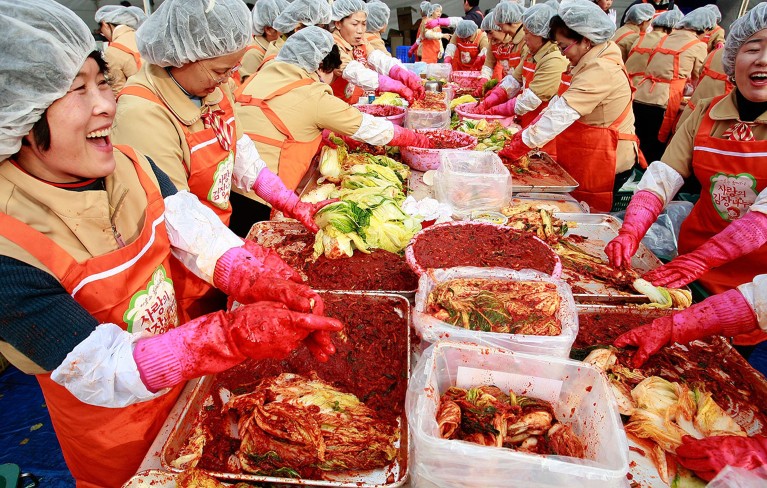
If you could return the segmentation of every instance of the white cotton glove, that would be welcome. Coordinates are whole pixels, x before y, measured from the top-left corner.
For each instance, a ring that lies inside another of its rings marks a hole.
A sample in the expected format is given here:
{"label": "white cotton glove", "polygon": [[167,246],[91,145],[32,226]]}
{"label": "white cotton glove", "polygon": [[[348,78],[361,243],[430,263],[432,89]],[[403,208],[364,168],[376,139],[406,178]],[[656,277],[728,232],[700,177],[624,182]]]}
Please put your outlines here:
{"label": "white cotton glove", "polygon": [[522,87],[521,83],[514,78],[512,74],[508,74],[498,85],[505,90],[507,94],[509,99],[514,98]]}
{"label": "white cotton glove", "polygon": [[360,128],[350,137],[355,140],[373,145],[379,146],[388,144],[394,136],[394,127],[392,122],[380,117],[376,117],[363,113]]}
{"label": "white cotton glove", "polygon": [[683,185],[684,181],[683,177],[674,169],[661,161],[655,161],[649,165],[637,186],[637,192],[644,190],[649,190],[661,199],[664,207],[670,202]]}
{"label": "white cotton glove", "polygon": [[523,131],[522,135],[522,139],[525,144],[530,147],[542,147],[561,133],[582,116],[577,111],[568,105],[565,99],[560,97],[554,97],[541,115],[537,122],[533,124]]}
{"label": "white cotton glove", "polygon": [[367,59],[369,66],[378,73],[388,76],[391,70],[394,66],[398,66],[402,67],[402,63],[397,59],[379,50],[374,50],[369,55]]}
{"label": "white cotton glove", "polygon": [[366,67],[361,63],[355,60],[348,63],[342,74],[343,79],[354,85],[359,87],[364,91],[375,91],[379,85],[378,73],[375,71]]}
{"label": "white cotton glove", "polygon": [[755,312],[759,326],[762,330],[767,332],[767,274],[762,274],[756,276],[752,281],[738,286],[738,289]]}
{"label": "white cotton glove", "polygon": [[255,183],[261,170],[267,167],[265,162],[261,159],[258,151],[253,142],[247,135],[243,135],[236,143],[237,148],[235,161],[232,178],[232,182],[238,189],[249,192]]}
{"label": "white cotton glove", "polygon": [[531,112],[537,109],[543,102],[531,89],[524,89],[520,95],[518,95],[515,107],[515,115],[523,115]]}

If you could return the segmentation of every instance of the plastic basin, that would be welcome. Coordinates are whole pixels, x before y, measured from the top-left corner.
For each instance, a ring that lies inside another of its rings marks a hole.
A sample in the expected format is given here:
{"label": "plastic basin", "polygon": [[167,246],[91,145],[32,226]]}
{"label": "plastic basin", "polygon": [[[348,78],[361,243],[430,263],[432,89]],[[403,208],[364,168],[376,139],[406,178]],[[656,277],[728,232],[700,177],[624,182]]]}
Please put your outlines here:
{"label": "plastic basin", "polygon": [[[354,105],[357,109],[364,113],[378,117],[382,117],[396,125],[401,126],[403,125],[404,120],[407,110],[403,107],[388,105],[381,105],[364,104],[360,105]],[[381,115],[384,113],[394,113],[391,115]]]}
{"label": "plastic basin", "polygon": [[477,145],[477,139],[467,134],[457,131],[442,129],[421,129],[415,131],[423,134],[436,133],[453,135],[458,140],[462,142],[459,147],[442,149],[407,147],[401,147],[400,151],[403,161],[413,169],[420,171],[436,170],[441,165],[441,155],[444,151],[467,150],[471,150]]}
{"label": "plastic basin", "polygon": [[514,123],[514,117],[512,116],[492,115],[472,113],[466,109],[476,105],[476,103],[467,103],[458,105],[455,107],[455,111],[461,120],[478,120],[499,121],[504,127],[519,126]]}

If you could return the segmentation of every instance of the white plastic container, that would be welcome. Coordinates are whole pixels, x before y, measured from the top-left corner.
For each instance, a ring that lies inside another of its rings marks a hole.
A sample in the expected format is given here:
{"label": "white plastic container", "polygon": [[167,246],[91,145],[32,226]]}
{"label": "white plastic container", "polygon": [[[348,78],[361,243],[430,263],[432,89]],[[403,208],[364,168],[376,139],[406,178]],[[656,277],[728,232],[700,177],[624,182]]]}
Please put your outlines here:
{"label": "white plastic container", "polygon": [[[544,273],[532,270],[514,270],[503,268],[456,267],[445,269],[436,269],[420,276],[413,312],[413,325],[422,342],[422,349],[440,340],[449,339],[486,346],[505,348],[513,351],[554,357],[567,358],[578,333],[578,314],[570,286],[562,280],[556,279]],[[512,281],[541,281],[555,284],[561,300],[557,318],[563,328],[558,336],[544,336],[477,331],[454,326],[439,320],[425,312],[429,294],[439,283],[458,278],[479,278],[502,279]]]}
{"label": "white plastic container", "polygon": [[498,211],[511,200],[512,177],[509,170],[495,153],[488,151],[444,151],[440,152],[441,162],[434,179],[434,189],[436,199],[451,206],[454,215],[462,219],[469,218],[473,211]]}
{"label": "white plastic container", "polygon": [[451,117],[451,112],[447,104],[444,111],[435,111],[408,109],[405,118],[404,127],[415,130],[422,129],[449,129]]}
{"label": "white plastic container", "polygon": [[[543,358],[517,352],[443,340],[426,350],[411,375],[406,402],[411,440],[411,480],[414,488],[486,488],[518,486],[528,488],[610,488],[627,487],[628,457],[628,444],[613,397],[605,380],[599,371],[582,363],[560,358]],[[557,420],[569,425],[585,444],[586,459],[556,456],[539,456],[506,449],[441,438],[436,420],[440,397],[450,386],[470,387],[493,383],[503,390],[507,389],[552,402]]]}
{"label": "white plastic container", "polygon": [[445,63],[431,63],[427,64],[426,71],[426,76],[427,80],[440,81],[446,83],[450,81],[450,77],[452,70],[452,65]]}

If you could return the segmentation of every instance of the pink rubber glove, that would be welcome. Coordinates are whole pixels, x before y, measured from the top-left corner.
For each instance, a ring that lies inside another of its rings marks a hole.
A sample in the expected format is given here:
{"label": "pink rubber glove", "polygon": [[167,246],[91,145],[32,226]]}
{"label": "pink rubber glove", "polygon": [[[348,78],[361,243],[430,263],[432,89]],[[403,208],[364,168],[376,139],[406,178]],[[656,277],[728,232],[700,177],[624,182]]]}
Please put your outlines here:
{"label": "pink rubber glove", "polygon": [[683,436],[681,445],[675,450],[679,464],[688,469],[707,482],[712,480],[725,466],[733,466],[753,470],[767,463],[767,437],[759,434],[752,437],[732,436],[713,436],[702,439],[696,439],[690,436]]}
{"label": "pink rubber glove", "polygon": [[193,378],[226,370],[248,358],[257,359],[275,358],[282,359],[295,349],[314,331],[341,331],[344,325],[336,319],[286,310],[281,304],[261,302],[243,306],[231,312],[220,311],[203,316],[165,333],[137,341],[133,354],[142,380],[148,389],[155,392]]}
{"label": "pink rubber glove", "polygon": [[485,113],[489,115],[500,115],[509,117],[511,116],[515,116],[515,109],[517,101],[517,97],[512,98],[512,99],[500,104],[494,106],[488,109]]}
{"label": "pink rubber glove", "polygon": [[394,125],[394,137],[386,144],[393,146],[400,146],[424,148],[431,148],[433,145],[429,138],[412,130],[400,126]]}
{"label": "pink rubber glove", "polygon": [[767,215],[757,211],[751,211],[742,217],[730,223],[727,227],[690,253],[680,256],[668,263],[646,274],[644,278],[650,281],[656,286],[664,286],[674,288],[682,287],[696,280],[709,270],[748,254],[762,247],[767,241]]}
{"label": "pink rubber glove", "polygon": [[389,72],[389,76],[393,79],[401,82],[405,85],[412,91],[415,98],[418,99],[422,99],[425,91],[423,85],[419,76],[398,65],[393,66]]}
{"label": "pink rubber glove", "polygon": [[449,27],[450,25],[450,19],[448,18],[441,18],[437,19],[433,19],[426,22],[426,28],[431,29],[438,26],[443,27]]}
{"label": "pink rubber glove", "polygon": [[284,262],[282,258],[273,250],[262,246],[251,240],[245,240],[242,248],[248,252],[257,260],[263,263],[264,273],[273,277],[292,281],[300,284],[304,282],[302,276],[294,269]]}
{"label": "pink rubber glove", "polygon": [[477,71],[481,70],[484,65],[486,57],[485,55],[482,55],[477,57],[472,66],[472,70]]}
{"label": "pink rubber glove", "polygon": [[408,56],[410,57],[414,57],[416,55],[419,44],[419,42],[417,39],[416,41],[411,47],[408,52]]}
{"label": "pink rubber glove", "polygon": [[484,85],[490,80],[487,78],[481,78],[480,81],[480,86],[473,92],[472,96],[477,99],[481,98],[484,94]]}
{"label": "pink rubber glove", "polygon": [[312,204],[301,202],[298,196],[295,192],[285,187],[280,178],[269,170],[265,168],[260,172],[253,189],[255,193],[289,218],[293,218],[300,221],[309,230],[316,233],[319,229],[314,221],[314,216],[318,210],[331,203],[337,200],[326,200],[316,204]]}
{"label": "pink rubber glove", "polygon": [[710,297],[684,310],[665,317],[655,319],[652,323],[635,328],[619,336],[614,342],[616,347],[637,346],[638,348],[632,359],[633,366],[640,367],[652,355],[659,351],[662,347],[676,343],[684,344],[713,335],[723,335],[729,337],[752,331],[759,326],[754,310],[736,288]]}
{"label": "pink rubber glove", "polygon": [[505,89],[499,86],[495,86],[487,95],[485,99],[480,102],[477,108],[477,112],[482,113],[492,107],[505,102],[509,99],[508,95]]}
{"label": "pink rubber glove", "polygon": [[452,62],[453,58],[450,56],[445,56],[443,59],[443,63],[446,64],[452,64]]}
{"label": "pink rubber glove", "polygon": [[605,248],[605,252],[611,264],[617,268],[630,266],[632,257],[636,252],[640,242],[650,227],[657,219],[663,208],[663,203],[660,198],[650,191],[643,190],[634,194],[629,204],[618,236],[609,242]]}
{"label": "pink rubber glove", "polygon": [[407,100],[411,105],[413,102],[413,91],[402,83],[387,76],[379,74],[378,78],[379,82],[378,93],[387,92],[393,92],[398,94]]}
{"label": "pink rubber glove", "polygon": [[524,156],[526,156],[532,149],[523,142],[521,130],[514,134],[511,140],[507,141],[503,149],[498,154],[501,158],[505,158],[513,162],[517,161]]}

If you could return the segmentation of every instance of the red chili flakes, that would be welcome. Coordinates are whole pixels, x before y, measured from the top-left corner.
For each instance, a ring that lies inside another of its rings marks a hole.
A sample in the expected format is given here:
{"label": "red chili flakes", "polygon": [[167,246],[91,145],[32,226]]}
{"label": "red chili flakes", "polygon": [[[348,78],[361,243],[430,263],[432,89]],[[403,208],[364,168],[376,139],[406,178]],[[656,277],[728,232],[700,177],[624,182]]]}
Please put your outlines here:
{"label": "red chili flakes", "polygon": [[373,116],[380,117],[385,117],[390,116],[401,115],[404,111],[404,109],[400,107],[388,105],[361,105],[356,107],[362,112]]}
{"label": "red chili flakes", "polygon": [[426,91],[423,99],[415,101],[410,107],[412,110],[433,111],[443,111],[447,110],[445,94],[446,93],[438,92]]}

